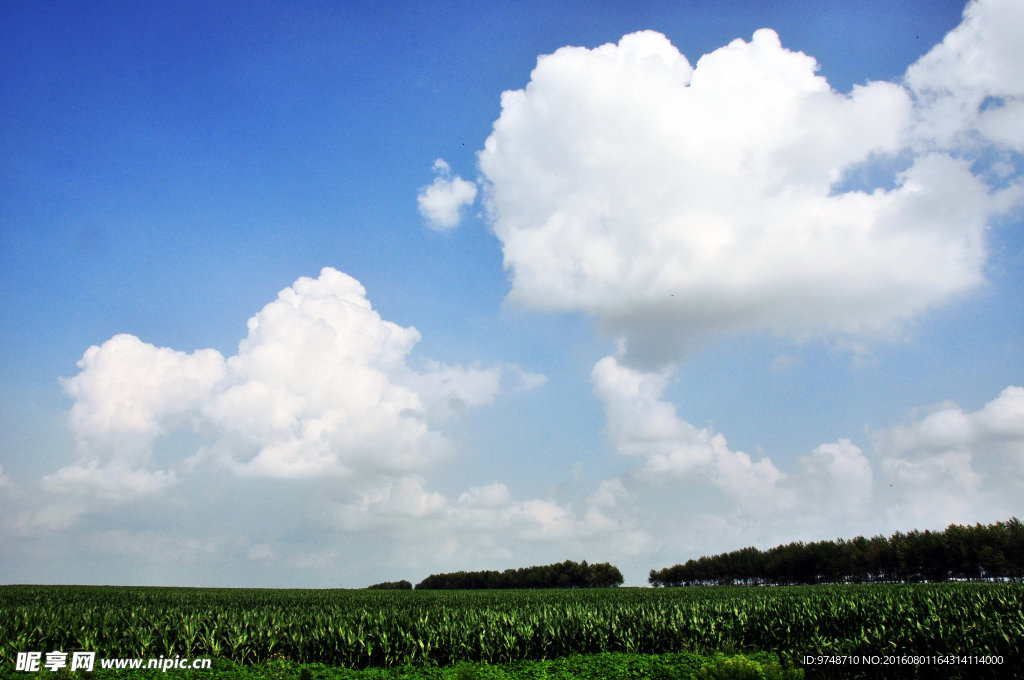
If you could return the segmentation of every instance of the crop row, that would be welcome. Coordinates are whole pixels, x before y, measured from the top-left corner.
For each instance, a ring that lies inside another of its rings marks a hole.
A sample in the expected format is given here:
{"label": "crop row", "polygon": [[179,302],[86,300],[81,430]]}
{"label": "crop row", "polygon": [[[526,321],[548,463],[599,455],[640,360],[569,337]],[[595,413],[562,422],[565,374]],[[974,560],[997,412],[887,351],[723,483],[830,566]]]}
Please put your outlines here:
{"label": "crop row", "polygon": [[655,653],[736,647],[775,651],[790,657],[824,654],[959,654],[1004,656],[1004,663],[1024,667],[1020,643],[1024,636],[1024,587],[1018,585],[940,584],[903,586],[837,586],[773,588],[612,589],[557,591],[299,591],[17,586],[0,587],[0,655],[7,664],[18,651],[91,650],[103,657],[214,656],[251,664],[276,657],[356,668],[412,664],[445,665],[461,660],[501,663],[523,659],[551,659],[571,654],[613,651]]}

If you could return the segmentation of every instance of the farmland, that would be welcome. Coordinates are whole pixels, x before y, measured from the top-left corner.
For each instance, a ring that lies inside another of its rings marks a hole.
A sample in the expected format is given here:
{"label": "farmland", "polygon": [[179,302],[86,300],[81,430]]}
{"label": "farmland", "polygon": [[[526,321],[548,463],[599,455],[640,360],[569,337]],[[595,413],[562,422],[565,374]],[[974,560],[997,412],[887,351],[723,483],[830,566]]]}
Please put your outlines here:
{"label": "farmland", "polygon": [[[92,650],[100,657],[211,657],[258,665],[276,659],[349,668],[422,666],[443,668],[462,661],[498,664],[612,652],[631,654],[666,654],[686,651],[765,650],[797,664],[806,655],[950,655],[1002,657],[1003,665],[967,668],[945,665],[928,668],[930,677],[1003,677],[1024,666],[1024,585],[942,584],[787,587],[740,587],[486,591],[287,590],[86,587],[82,586],[0,586],[0,652],[5,670],[11,668],[17,651]],[[878,677],[915,677],[912,665],[889,669]]]}

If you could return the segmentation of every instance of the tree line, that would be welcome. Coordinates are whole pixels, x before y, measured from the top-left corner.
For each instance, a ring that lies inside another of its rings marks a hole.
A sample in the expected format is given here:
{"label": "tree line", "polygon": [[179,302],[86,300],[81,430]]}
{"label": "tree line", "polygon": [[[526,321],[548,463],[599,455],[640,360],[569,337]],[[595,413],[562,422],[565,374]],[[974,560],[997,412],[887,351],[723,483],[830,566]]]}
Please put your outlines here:
{"label": "tree line", "polygon": [[585,560],[579,564],[571,560],[555,564],[497,571],[481,571],[432,574],[416,585],[415,589],[509,589],[542,588],[609,587],[622,585],[624,579],[619,569],[608,563],[588,564]]}
{"label": "tree line", "polygon": [[413,589],[412,583],[405,579],[395,582],[384,582],[368,586],[367,589],[390,590],[409,590]]}
{"label": "tree line", "polygon": [[795,542],[762,551],[752,546],[713,556],[705,556],[659,570],[651,569],[648,581],[652,586],[666,587],[721,584],[778,585],[860,582],[879,582],[900,583],[957,579],[974,580],[1024,580],[1024,523],[1015,518],[989,525],[962,526],[953,524],[943,531],[914,531],[870,538],[859,536],[851,540],[838,539],[807,543]]}

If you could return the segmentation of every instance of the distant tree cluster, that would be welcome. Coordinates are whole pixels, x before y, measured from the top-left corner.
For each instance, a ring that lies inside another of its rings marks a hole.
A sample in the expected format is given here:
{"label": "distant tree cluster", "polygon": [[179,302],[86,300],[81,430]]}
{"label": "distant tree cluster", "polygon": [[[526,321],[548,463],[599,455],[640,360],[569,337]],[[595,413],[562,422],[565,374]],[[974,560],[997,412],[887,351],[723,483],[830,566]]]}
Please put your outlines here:
{"label": "distant tree cluster", "polygon": [[556,564],[498,571],[457,572],[431,575],[416,585],[416,589],[508,589],[541,588],[607,587],[620,586],[624,580],[620,570],[609,563],[589,564],[585,561],[578,563],[571,560]]}
{"label": "distant tree cluster", "polygon": [[898,532],[887,538],[880,535],[869,539],[862,537],[806,543],[796,542],[762,551],[752,547],[689,561],[659,570],[651,570],[648,581],[651,585],[667,587],[689,585],[732,584],[775,584],[779,585],[860,582],[898,582],[943,581],[951,579],[983,580],[1000,579],[1024,580],[1024,524],[1016,518],[994,524],[969,526],[951,525],[943,532],[924,531]]}
{"label": "distant tree cluster", "polygon": [[407,580],[401,580],[396,582],[384,582],[368,586],[368,589],[393,590],[409,590],[413,589],[412,583]]}

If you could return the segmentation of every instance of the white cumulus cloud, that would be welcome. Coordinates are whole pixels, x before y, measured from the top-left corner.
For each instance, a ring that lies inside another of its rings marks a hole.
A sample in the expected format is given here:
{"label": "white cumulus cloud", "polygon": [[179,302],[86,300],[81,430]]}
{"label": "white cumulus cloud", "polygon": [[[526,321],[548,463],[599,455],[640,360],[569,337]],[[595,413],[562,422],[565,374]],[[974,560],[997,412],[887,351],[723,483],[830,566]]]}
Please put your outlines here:
{"label": "white cumulus cloud", "polygon": [[[460,367],[427,361],[422,371],[412,368],[406,360],[421,336],[417,330],[382,319],[372,307],[360,282],[328,266],[316,278],[300,277],[248,321],[248,335],[240,342],[237,354],[226,359],[213,349],[188,353],[150,345],[131,335],[120,335],[87,350],[79,364],[80,374],[62,381],[66,392],[74,401],[68,421],[78,443],[78,460],[42,479],[45,489],[113,500],[156,493],[198,465],[211,464],[242,476],[309,478],[325,476],[384,479],[383,489],[412,489],[408,475],[425,469],[448,454],[452,445],[435,424],[463,410],[493,402],[505,374],[523,373],[520,369]],[[180,454],[173,468],[157,469],[152,461],[155,442],[167,433],[184,429],[198,436],[201,448],[185,463]]]}
{"label": "white cumulus cloud", "polygon": [[806,507],[812,508],[814,513],[828,516],[832,519],[854,516],[863,516],[869,509],[874,494],[875,476],[870,462],[861,449],[846,438],[820,445],[809,455],[798,461],[798,472],[793,479]]}
{"label": "white cumulus cloud", "polygon": [[[786,470],[769,460],[731,449],[722,433],[688,424],[663,396],[669,372],[640,372],[606,356],[593,369],[594,390],[603,403],[608,424],[607,435],[614,451],[633,462],[620,478],[605,483],[591,496],[592,509],[620,522],[628,512],[659,516],[664,538],[692,536],[698,524],[712,522],[746,526],[744,532],[790,540],[796,535],[820,538],[838,531],[851,536],[880,528],[941,527],[954,522],[995,521],[1020,513],[1019,499],[1024,496],[1024,387],[1010,386],[982,408],[971,413],[953,404],[943,404],[903,424],[872,430],[870,452],[844,438],[818,446]],[[738,548],[707,539],[722,549]],[[666,502],[673,510],[664,512]]]}
{"label": "white cumulus cloud", "polygon": [[724,435],[707,428],[698,428],[679,417],[674,406],[662,398],[668,373],[645,373],[620,364],[614,357],[606,357],[595,365],[592,375],[596,393],[605,406],[609,437],[617,453],[640,459],[634,474],[646,483],[696,482],[711,484],[725,494],[733,503],[761,511],[791,506],[793,499],[784,487],[785,476],[767,457],[755,462],[746,452],[730,450]]}
{"label": "white cumulus cloud", "polygon": [[977,412],[968,412],[953,404],[943,404],[917,420],[876,432],[874,451],[891,505],[888,510],[893,516],[912,518],[917,522],[944,523],[967,520],[986,512],[986,521],[996,521],[1003,515],[1019,514],[1019,499],[1024,496],[1024,387],[1009,386]]}
{"label": "white cumulus cloud", "polygon": [[[226,369],[223,357],[216,350],[202,350],[189,354],[168,348],[159,348],[146,343],[131,335],[118,334],[99,346],[90,347],[77,364],[81,371],[76,377],[61,380],[66,394],[75,401],[68,417],[82,453],[92,460],[125,459],[129,457],[145,459],[156,439],[167,431],[168,427],[181,423],[209,394],[212,387],[224,377]],[[116,438],[116,446],[110,446],[111,438]]]}
{"label": "white cumulus cloud", "polygon": [[[738,40],[701,58],[694,67],[663,35],[646,30],[594,49],[566,47],[539,58],[526,88],[502,94],[502,111],[479,157],[489,214],[513,282],[509,299],[535,309],[587,311],[624,344],[623,360],[647,369],[678,360],[695,340],[723,334],[761,331],[798,336],[892,334],[904,320],[984,282],[987,220],[1013,201],[992,194],[966,161],[938,148],[907,159],[916,121],[913,96],[901,85],[873,81],[844,94],[832,90],[810,56],[785,49],[774,31],[762,28],[748,41]],[[848,176],[884,161],[899,170],[888,185],[842,190]]]}
{"label": "white cumulus cloud", "polygon": [[229,375],[203,405],[202,415],[216,433],[216,442],[205,451],[241,473],[275,476],[308,476],[320,474],[344,474],[364,469],[405,471],[423,466],[443,453],[447,443],[427,425],[422,397],[401,381],[410,372],[404,360],[420,338],[418,331],[382,319],[366,298],[364,288],[353,278],[327,267],[317,279],[302,277],[248,321],[249,336],[240,343],[238,354],[228,360]]}
{"label": "white cumulus cloud", "polygon": [[908,69],[906,82],[920,102],[917,134],[923,142],[943,146],[966,142],[973,133],[1024,153],[1024,127],[1020,123],[1024,114],[1024,71],[1019,67],[1024,61],[1024,12],[1018,0],[980,0],[969,3],[965,8],[961,24],[945,36],[944,40]]}
{"label": "white cumulus cloud", "polygon": [[346,500],[330,504],[332,511],[331,522],[342,529],[359,530],[374,526],[390,525],[424,518],[437,519],[449,504],[441,493],[426,490],[424,479],[414,474],[391,479],[387,479],[360,489],[355,500]]}
{"label": "white cumulus cloud", "polygon": [[436,159],[433,168],[437,175],[431,184],[421,188],[418,194],[418,205],[420,213],[427,221],[429,226],[436,231],[447,231],[457,227],[461,219],[461,209],[474,203],[477,193],[477,185],[456,175],[452,178],[449,164],[442,159]]}

